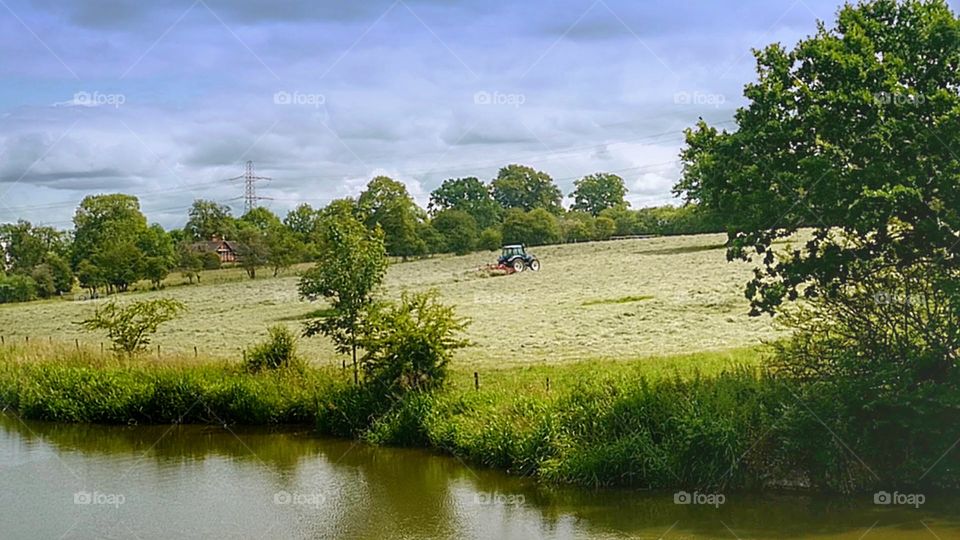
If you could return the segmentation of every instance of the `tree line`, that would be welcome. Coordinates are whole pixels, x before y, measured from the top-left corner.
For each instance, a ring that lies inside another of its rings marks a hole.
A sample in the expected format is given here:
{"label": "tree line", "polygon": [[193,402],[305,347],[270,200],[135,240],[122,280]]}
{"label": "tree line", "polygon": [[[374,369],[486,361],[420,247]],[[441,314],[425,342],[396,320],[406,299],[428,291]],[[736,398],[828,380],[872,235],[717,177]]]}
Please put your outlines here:
{"label": "tree line", "polygon": [[227,205],[200,199],[193,201],[183,228],[167,231],[158,224],[149,224],[136,197],[125,193],[86,196],[75,211],[72,230],[61,230],[24,221],[0,225],[0,303],[26,301],[68,293],[77,283],[92,296],[125,291],[142,279],[158,289],[171,272],[180,272],[189,282],[200,281],[203,271],[221,267],[221,259],[206,243],[214,239],[228,240],[245,272],[253,279],[264,268],[276,275],[293,264],[318,260],[323,220],[345,211],[369,229],[382,229],[387,255],[404,259],[442,253],[464,254],[476,250],[495,250],[505,243],[535,245],[608,239],[616,235],[664,235],[723,231],[718,215],[693,205],[629,209],[623,178],[611,173],[594,173],[575,181],[570,209],[564,208],[562,191],[547,173],[515,163],[502,168],[488,184],[475,177],[449,178],[431,193],[426,210],[417,204],[403,183],[382,175],[372,179],[358,197],[338,199],[319,209],[302,203],[282,218],[264,207],[255,208],[236,218]]}

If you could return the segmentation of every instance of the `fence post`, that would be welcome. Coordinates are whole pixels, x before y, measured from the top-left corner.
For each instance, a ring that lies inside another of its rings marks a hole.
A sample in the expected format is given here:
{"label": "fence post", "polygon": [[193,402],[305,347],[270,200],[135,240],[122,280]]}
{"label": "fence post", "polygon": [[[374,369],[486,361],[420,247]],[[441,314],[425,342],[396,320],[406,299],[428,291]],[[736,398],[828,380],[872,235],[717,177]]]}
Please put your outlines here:
{"label": "fence post", "polygon": [[546,379],[546,391],[549,392],[550,390],[550,379],[548,376]]}
{"label": "fence post", "polygon": [[157,347],[157,356],[158,360],[160,358],[161,350],[160,344],[158,342]]}
{"label": "fence post", "polygon": [[79,339],[77,338],[75,338],[75,342],[76,348],[79,352],[80,349],[79,342]]}
{"label": "fence post", "polygon": [[29,343],[29,335],[25,336],[25,341],[28,345]]}
{"label": "fence post", "polygon": [[474,372],[474,382],[475,390],[479,390],[479,376],[478,372]]}
{"label": "fence post", "polygon": [[100,350],[101,356],[104,352],[104,346],[103,342],[100,342]]}
{"label": "fence post", "polygon": [[5,343],[5,341],[4,336],[0,335],[0,345],[4,345]]}
{"label": "fence post", "polygon": [[195,358],[199,357],[198,356],[198,349],[196,345],[192,348],[194,348]]}

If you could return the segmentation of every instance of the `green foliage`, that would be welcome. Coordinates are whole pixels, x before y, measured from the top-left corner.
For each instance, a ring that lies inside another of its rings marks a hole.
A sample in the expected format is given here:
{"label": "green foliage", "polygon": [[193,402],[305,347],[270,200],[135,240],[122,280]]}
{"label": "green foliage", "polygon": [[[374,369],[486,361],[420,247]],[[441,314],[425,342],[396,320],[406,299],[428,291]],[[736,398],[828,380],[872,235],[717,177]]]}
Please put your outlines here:
{"label": "green foliage", "polygon": [[[774,313],[784,301],[824,294],[844,283],[869,279],[875,269],[927,260],[949,268],[960,267],[960,252],[956,249],[960,218],[956,210],[960,195],[960,165],[943,143],[956,138],[960,124],[960,72],[955,67],[960,61],[960,22],[945,2],[880,0],[846,5],[839,10],[835,26],[820,25],[816,33],[789,51],[776,44],[756,52],[758,79],[744,88],[747,105],[737,112],[735,132],[722,132],[702,122],[687,132],[687,144],[683,152],[684,174],[674,191],[724,215],[730,232],[729,258],[759,261],[758,271],[746,291],[756,313]],[[811,238],[799,249],[778,256],[770,249],[773,242],[807,226],[815,227]]]}
{"label": "green foliage", "polygon": [[564,242],[579,242],[593,240],[596,234],[596,220],[591,214],[581,211],[572,211],[564,214],[560,221],[560,225]]}
{"label": "green foliage", "polygon": [[36,285],[36,293],[41,298],[48,298],[54,295],[56,292],[53,273],[50,267],[44,263],[33,268],[30,276]]}
{"label": "green foliage", "polygon": [[595,227],[595,239],[600,240],[606,240],[610,238],[616,230],[616,223],[611,218],[604,216],[596,218]]}
{"label": "green foliage", "polygon": [[417,235],[418,225],[426,219],[423,211],[418,207],[402,183],[384,176],[378,176],[369,183],[358,199],[357,204],[367,227],[372,230],[378,226],[383,230],[387,254],[405,258],[426,254],[426,243]]}
{"label": "green foliage", "polygon": [[501,230],[497,227],[488,227],[481,232],[477,247],[481,249],[492,251],[498,250],[503,244],[503,240]]}
{"label": "green foliage", "polygon": [[465,212],[473,218],[480,229],[491,227],[497,223],[503,210],[499,203],[493,198],[490,188],[474,176],[465,178],[447,179],[436,189],[431,194],[428,209],[434,215],[446,210],[457,210]]}
{"label": "green foliage", "polygon": [[200,258],[203,270],[215,270],[221,268],[222,264],[219,255],[215,252],[207,251],[200,254]]}
{"label": "green foliage", "polygon": [[98,249],[93,258],[93,263],[98,269],[104,283],[110,288],[120,292],[126,291],[130,285],[138,280],[142,274],[143,252],[132,242],[120,242],[118,243],[109,243]]}
{"label": "green foliage", "polygon": [[[204,263],[200,253],[192,247],[191,243],[184,241],[177,245],[177,267],[180,271],[182,276],[188,279],[191,284],[195,278],[199,283],[201,271],[204,269]],[[217,259],[217,263],[219,266],[219,258],[215,253],[214,255]]]}
{"label": "green foliage", "polygon": [[29,273],[36,266],[42,263],[52,255],[59,256],[67,252],[67,235],[50,227],[32,225],[29,221],[19,220],[16,224],[0,224],[0,258],[12,273]]}
{"label": "green foliage", "polygon": [[246,212],[240,219],[239,226],[251,226],[260,231],[267,231],[273,228],[282,226],[280,219],[271,211],[264,207],[255,207]]}
{"label": "green foliage", "polygon": [[598,216],[605,209],[625,207],[629,205],[625,200],[627,189],[622,178],[614,174],[608,173],[596,173],[584,177],[574,182],[575,189],[570,195],[575,199],[572,209],[587,212],[594,216]]}
{"label": "green foliage", "polygon": [[77,277],[81,287],[88,289],[92,295],[96,295],[98,290],[107,285],[103,272],[100,268],[89,260],[83,259],[77,266]]}
{"label": "green foliage", "polygon": [[303,243],[298,240],[297,236],[283,225],[274,224],[267,231],[265,239],[268,251],[267,262],[272,266],[274,278],[282,271],[289,268],[303,259],[305,252],[305,247]]}
{"label": "green foliage", "polygon": [[502,228],[502,236],[504,243],[510,244],[517,243],[533,246],[557,243],[562,239],[562,233],[558,219],[553,214],[542,208],[538,208],[529,212],[524,212],[518,209],[512,209],[507,211]]}
{"label": "green foliage", "polygon": [[544,209],[553,214],[559,214],[562,210],[562,194],[549,175],[526,166],[512,164],[501,168],[496,179],[491,182],[492,196],[504,209],[518,209],[529,212],[535,209]]}
{"label": "green foliage", "polygon": [[479,232],[476,220],[467,212],[460,210],[453,209],[438,212],[430,223],[443,239],[444,251],[462,255],[468,253],[474,249],[477,241]]}
{"label": "green foliage", "polygon": [[237,240],[235,247],[240,265],[246,272],[250,279],[255,279],[257,269],[268,264],[270,257],[270,251],[266,231],[249,222],[239,222],[237,232]]}
{"label": "green foliage", "polygon": [[163,280],[169,275],[172,266],[170,259],[165,257],[149,256],[143,259],[142,264],[142,276],[151,282],[154,289],[161,289]]}
{"label": "green foliage", "polygon": [[[121,245],[135,247],[138,242],[147,229],[147,221],[141,211],[138,199],[133,196],[121,194],[87,196],[82,200],[74,215],[74,239],[72,252],[73,262],[77,264],[84,259],[95,261],[97,255],[108,250],[112,250]],[[111,282],[111,275],[127,272],[126,270],[115,272],[107,266],[100,266],[107,277],[107,281]],[[126,285],[134,280],[125,281]]]}
{"label": "green foliage", "polygon": [[156,332],[160,325],[173,319],[185,309],[183,304],[175,300],[162,298],[134,302],[125,306],[112,301],[98,307],[93,316],[78,323],[86,330],[105,330],[113,345],[114,351],[119,354],[130,355],[143,351],[149,344],[151,335]]}
{"label": "green foliage", "polygon": [[269,370],[292,367],[302,367],[297,358],[296,351],[296,337],[285,325],[276,325],[269,328],[267,340],[255,346],[246,353],[246,367],[252,371]]}
{"label": "green foliage", "polygon": [[447,366],[455,350],[468,346],[469,342],[458,336],[466,329],[467,321],[456,317],[453,307],[441,304],[437,290],[413,294],[404,293],[399,304],[382,304],[375,307],[365,325],[360,342],[365,352],[362,363],[366,376],[365,383],[375,385],[380,392],[390,395],[411,391],[429,390],[441,386],[446,376]]}
{"label": "green foliage", "polygon": [[300,297],[315,299],[321,297],[327,300],[334,311],[333,315],[306,323],[304,334],[310,336],[322,333],[333,340],[339,352],[352,354],[355,374],[357,370],[357,343],[359,327],[372,303],[375,292],[382,282],[387,264],[383,233],[379,228],[370,231],[352,213],[337,213],[325,218],[321,228],[320,258],[315,266],[302,275],[299,284]]}
{"label": "green foliage", "polygon": [[5,275],[0,271],[0,303],[25,302],[33,300],[37,298],[37,284],[32,277],[20,274]]}
{"label": "green foliage", "polygon": [[215,237],[226,238],[232,238],[235,234],[235,221],[228,206],[205,200],[197,199],[193,203],[189,211],[189,217],[184,229],[185,233],[194,241],[209,241]]}
{"label": "green foliage", "polygon": [[52,274],[55,293],[66,293],[72,290],[74,282],[74,274],[65,258],[52,252],[46,255],[45,260],[45,264],[49,267]]}

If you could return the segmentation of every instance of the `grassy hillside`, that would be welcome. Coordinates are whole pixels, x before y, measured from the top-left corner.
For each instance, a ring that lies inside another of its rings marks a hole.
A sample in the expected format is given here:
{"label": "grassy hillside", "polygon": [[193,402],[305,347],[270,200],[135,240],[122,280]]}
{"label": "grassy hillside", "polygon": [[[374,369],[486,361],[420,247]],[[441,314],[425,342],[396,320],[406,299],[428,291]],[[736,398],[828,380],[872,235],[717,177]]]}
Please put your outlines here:
{"label": "grassy hillside", "polygon": [[[491,278],[481,277],[474,269],[497,258],[494,252],[449,256],[391,265],[386,281],[386,295],[398,296],[401,291],[437,287],[446,301],[456,305],[460,314],[472,320],[468,336],[476,345],[460,353],[457,364],[484,368],[599,359],[624,359],[753,346],[775,334],[769,318],[749,318],[741,290],[750,273],[747,264],[726,262],[721,235],[694,236],[550,246],[533,250],[543,262],[542,272]],[[167,296],[181,300],[189,309],[182,318],[162,328],[156,339],[164,353],[191,355],[196,345],[204,357],[238,358],[240,350],[263,338],[267,327],[280,321],[297,330],[305,317],[325,306],[298,299],[296,270],[278,278],[243,279],[240,269],[206,272],[201,285],[182,285],[180,276],[171,276],[166,290],[133,292],[121,299]],[[72,343],[77,337],[88,347],[99,348],[101,337],[80,331],[75,322],[93,312],[98,301],[54,301],[0,306],[0,333],[8,340],[57,340]],[[320,365],[340,364],[326,339],[319,337],[302,341],[300,349],[309,360]]]}

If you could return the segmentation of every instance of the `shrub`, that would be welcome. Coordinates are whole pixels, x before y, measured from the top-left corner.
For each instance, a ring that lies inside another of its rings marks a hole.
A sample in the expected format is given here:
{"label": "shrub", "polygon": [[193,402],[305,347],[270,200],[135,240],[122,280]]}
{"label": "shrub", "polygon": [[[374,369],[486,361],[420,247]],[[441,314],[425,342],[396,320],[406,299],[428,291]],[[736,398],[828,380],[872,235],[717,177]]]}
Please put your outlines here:
{"label": "shrub", "polygon": [[502,243],[503,238],[500,230],[496,227],[488,227],[481,232],[479,240],[478,247],[481,249],[493,251],[499,250],[503,244]]}
{"label": "shrub", "polygon": [[29,276],[17,274],[9,276],[4,276],[0,273],[0,303],[24,302],[33,300],[37,298],[37,283]]}
{"label": "shrub", "polygon": [[439,303],[437,290],[432,290],[425,293],[404,293],[399,304],[381,304],[373,310],[361,337],[361,345],[366,352],[361,361],[367,376],[367,383],[373,384],[388,396],[411,390],[427,390],[440,386],[445,379],[447,365],[455,350],[467,346],[469,342],[457,336],[466,328],[467,320],[456,317],[453,308]]}
{"label": "shrub", "polygon": [[268,336],[267,340],[253,347],[246,355],[246,366],[251,371],[271,370],[298,365],[296,354],[296,337],[285,325],[276,325],[268,329]]}
{"label": "shrub", "polygon": [[537,208],[528,212],[524,212],[518,209],[512,209],[507,212],[502,228],[503,241],[509,244],[518,243],[528,245],[540,245],[558,243],[562,237],[559,221],[556,216],[542,208]]}
{"label": "shrub", "polygon": [[210,251],[204,251],[200,256],[202,268],[204,270],[215,270],[221,268],[221,261],[219,256],[216,252]]}
{"label": "shrub", "polygon": [[185,308],[183,304],[175,300],[162,298],[152,300],[138,301],[126,306],[122,306],[112,301],[97,309],[94,316],[78,323],[86,330],[106,330],[109,338],[113,343],[113,350],[120,354],[130,355],[145,350],[150,341],[150,335],[156,332],[160,325],[173,319]]}

